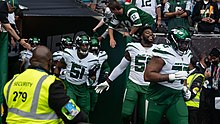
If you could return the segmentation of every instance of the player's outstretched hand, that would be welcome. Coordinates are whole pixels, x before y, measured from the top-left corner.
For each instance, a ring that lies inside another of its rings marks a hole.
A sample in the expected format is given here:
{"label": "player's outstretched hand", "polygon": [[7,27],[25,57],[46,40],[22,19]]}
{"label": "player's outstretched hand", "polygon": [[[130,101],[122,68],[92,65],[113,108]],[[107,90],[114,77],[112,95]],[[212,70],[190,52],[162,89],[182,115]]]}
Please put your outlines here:
{"label": "player's outstretched hand", "polygon": [[95,89],[96,93],[102,93],[103,90],[106,89],[106,92],[108,90],[110,86],[109,85],[107,81],[106,81],[102,83],[101,83],[98,85],[97,85]]}

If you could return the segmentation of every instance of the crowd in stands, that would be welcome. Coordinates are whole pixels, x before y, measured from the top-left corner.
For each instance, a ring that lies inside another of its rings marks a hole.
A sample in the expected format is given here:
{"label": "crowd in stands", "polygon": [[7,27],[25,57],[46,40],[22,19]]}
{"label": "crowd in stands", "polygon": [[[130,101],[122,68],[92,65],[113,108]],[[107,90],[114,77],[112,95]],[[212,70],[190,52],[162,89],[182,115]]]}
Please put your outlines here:
{"label": "crowd in stands", "polygon": [[[152,15],[154,19],[157,24],[157,27],[155,31],[158,32],[167,33],[167,29],[169,32],[171,28],[181,26],[187,27],[191,32],[196,33],[219,33],[219,25],[220,5],[219,1],[215,0],[199,0],[195,1],[189,0],[186,1],[182,0],[166,0],[144,1],[146,2],[139,0],[119,0],[120,5],[121,4],[133,4],[144,11]],[[102,14],[104,17],[104,12],[106,7],[109,2],[109,0],[101,0],[99,1],[92,1],[92,4],[96,6],[94,8],[94,6],[90,7],[95,11]],[[91,6],[91,4],[87,5]]]}

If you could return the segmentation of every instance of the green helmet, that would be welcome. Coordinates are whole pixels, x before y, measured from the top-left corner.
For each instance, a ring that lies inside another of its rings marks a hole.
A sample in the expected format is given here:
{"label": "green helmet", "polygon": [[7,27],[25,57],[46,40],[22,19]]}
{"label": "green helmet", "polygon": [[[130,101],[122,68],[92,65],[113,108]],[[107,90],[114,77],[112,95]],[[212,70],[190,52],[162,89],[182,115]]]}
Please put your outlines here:
{"label": "green helmet", "polygon": [[[81,35],[80,35],[76,37],[76,47],[80,52],[81,53],[85,55],[89,53],[88,52],[90,47],[91,41],[89,36],[85,34]],[[82,50],[84,49],[81,49],[82,44],[83,45],[89,46],[87,47],[88,49],[84,50],[86,49]]]}
{"label": "green helmet", "polygon": [[91,38],[90,51],[94,53],[94,51],[97,55],[98,54],[100,47],[100,43],[97,37],[93,37]]}
{"label": "green helmet", "polygon": [[71,37],[69,36],[63,36],[61,39],[61,49],[70,48],[73,46],[73,41]]}
{"label": "green helmet", "polygon": [[189,48],[189,45],[191,41],[191,38],[190,33],[187,29],[180,27],[172,29],[168,36],[168,39],[175,50],[176,50],[178,54],[183,55],[185,51],[186,52]]}
{"label": "green helmet", "polygon": [[32,37],[28,39],[29,44],[31,44],[33,46],[39,45],[40,43],[40,38],[36,37]]}

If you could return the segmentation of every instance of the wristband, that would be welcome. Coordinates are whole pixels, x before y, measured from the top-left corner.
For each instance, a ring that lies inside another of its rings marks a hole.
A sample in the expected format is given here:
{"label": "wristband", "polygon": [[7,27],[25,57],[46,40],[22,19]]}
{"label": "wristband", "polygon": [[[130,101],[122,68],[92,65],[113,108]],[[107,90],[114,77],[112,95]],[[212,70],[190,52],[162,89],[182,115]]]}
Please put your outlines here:
{"label": "wristband", "polygon": [[175,74],[169,74],[169,81],[171,81],[175,80]]}

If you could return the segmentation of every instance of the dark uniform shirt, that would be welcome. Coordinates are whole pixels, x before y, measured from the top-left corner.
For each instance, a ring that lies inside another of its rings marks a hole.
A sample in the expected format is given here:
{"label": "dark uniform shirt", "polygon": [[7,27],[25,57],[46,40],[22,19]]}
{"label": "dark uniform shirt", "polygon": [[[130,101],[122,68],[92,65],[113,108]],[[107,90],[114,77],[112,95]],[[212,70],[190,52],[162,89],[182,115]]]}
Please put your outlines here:
{"label": "dark uniform shirt", "polygon": [[0,1],[0,22],[3,23],[9,23],[8,18],[8,10],[7,3],[4,1]]}

